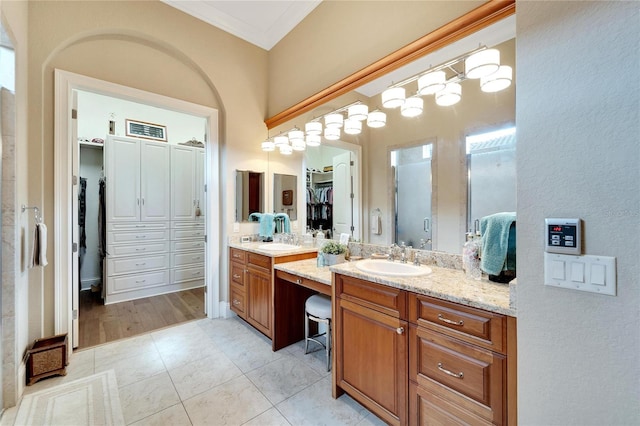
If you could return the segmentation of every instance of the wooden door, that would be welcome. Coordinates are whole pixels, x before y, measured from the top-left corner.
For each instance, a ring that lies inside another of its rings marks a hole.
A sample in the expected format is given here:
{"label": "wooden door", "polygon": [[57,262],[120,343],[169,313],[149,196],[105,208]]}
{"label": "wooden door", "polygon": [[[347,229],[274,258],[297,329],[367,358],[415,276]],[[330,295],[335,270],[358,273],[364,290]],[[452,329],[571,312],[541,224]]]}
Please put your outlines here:
{"label": "wooden door", "polygon": [[105,173],[107,198],[106,208],[107,222],[116,221],[140,221],[140,140],[118,137],[110,137],[105,144],[105,156],[106,168]]}
{"label": "wooden door", "polygon": [[194,164],[195,158],[193,148],[184,146],[174,146],[171,146],[171,218],[173,220],[194,220],[195,216],[195,208],[197,202],[195,192],[195,169]]}
{"label": "wooden door", "polygon": [[170,191],[170,146],[165,143],[146,141],[141,143],[140,181],[141,183],[141,219],[150,221],[154,220],[161,221],[166,221],[170,220],[170,208],[171,204]]}
{"label": "wooden door", "polygon": [[339,299],[337,313],[336,350],[336,379],[339,386],[388,423],[396,425],[406,424],[408,415],[407,392],[408,385],[407,322],[343,299]]}
{"label": "wooden door", "polygon": [[247,286],[247,314],[247,321],[268,337],[271,338],[271,304],[272,302],[271,277],[270,273],[260,271],[253,268],[249,267],[246,275],[247,279],[246,288]]}

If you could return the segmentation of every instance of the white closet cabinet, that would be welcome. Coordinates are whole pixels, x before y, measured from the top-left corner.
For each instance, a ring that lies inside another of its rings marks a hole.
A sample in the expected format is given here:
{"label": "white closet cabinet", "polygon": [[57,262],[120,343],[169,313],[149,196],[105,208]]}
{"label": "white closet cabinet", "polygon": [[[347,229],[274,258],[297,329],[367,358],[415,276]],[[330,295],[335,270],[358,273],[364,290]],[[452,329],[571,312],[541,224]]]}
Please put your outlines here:
{"label": "white closet cabinet", "polygon": [[113,137],[108,139],[105,149],[106,176],[107,182],[106,188],[107,194],[106,212],[108,222],[135,221],[168,221],[170,217],[171,198],[170,193],[170,146],[166,143],[153,142],[121,137]]}
{"label": "white closet cabinet", "polygon": [[[200,148],[177,145],[171,146],[171,189],[172,193],[171,206],[171,220],[178,221],[203,221],[205,205],[204,192],[204,149]],[[200,216],[195,215],[199,207]]]}

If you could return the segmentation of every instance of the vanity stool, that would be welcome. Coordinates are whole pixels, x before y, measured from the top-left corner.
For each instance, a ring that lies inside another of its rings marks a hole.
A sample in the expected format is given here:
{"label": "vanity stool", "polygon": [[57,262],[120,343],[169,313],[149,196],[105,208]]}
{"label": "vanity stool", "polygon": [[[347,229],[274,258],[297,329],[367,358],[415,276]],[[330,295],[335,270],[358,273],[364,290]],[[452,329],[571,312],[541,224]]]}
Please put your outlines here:
{"label": "vanity stool", "polygon": [[[327,366],[327,371],[330,371],[331,336],[331,298],[324,295],[317,294],[310,297],[306,300],[305,307],[305,354],[307,354],[309,341],[313,341],[323,346],[326,352]],[[326,324],[327,330],[323,333],[316,334],[312,336],[309,335],[309,320],[319,323]],[[317,339],[317,338],[325,335],[326,345]]]}

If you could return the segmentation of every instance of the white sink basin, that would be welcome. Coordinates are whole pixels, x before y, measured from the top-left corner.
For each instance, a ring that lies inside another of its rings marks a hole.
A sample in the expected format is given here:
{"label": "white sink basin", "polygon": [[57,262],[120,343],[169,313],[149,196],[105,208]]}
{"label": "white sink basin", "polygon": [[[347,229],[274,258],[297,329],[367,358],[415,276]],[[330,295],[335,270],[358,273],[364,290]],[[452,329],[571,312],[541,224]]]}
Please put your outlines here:
{"label": "white sink basin", "polygon": [[284,251],[290,250],[294,250],[300,247],[301,246],[281,243],[268,243],[258,246],[258,249],[263,250]]}
{"label": "white sink basin", "polygon": [[387,260],[369,259],[365,259],[355,263],[356,268],[364,272],[374,274],[389,276],[400,276],[404,277],[425,275],[432,272],[431,267],[420,265],[420,266],[409,263],[391,262]]}

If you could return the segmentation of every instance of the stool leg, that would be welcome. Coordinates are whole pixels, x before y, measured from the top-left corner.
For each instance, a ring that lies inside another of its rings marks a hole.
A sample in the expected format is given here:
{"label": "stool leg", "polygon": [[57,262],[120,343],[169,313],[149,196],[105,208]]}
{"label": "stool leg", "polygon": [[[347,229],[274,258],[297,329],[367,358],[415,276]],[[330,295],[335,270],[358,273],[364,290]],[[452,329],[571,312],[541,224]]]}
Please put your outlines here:
{"label": "stool leg", "polygon": [[332,347],[331,334],[331,320],[327,321],[326,343],[327,368],[327,371],[330,371],[331,365],[330,360],[330,356]]}
{"label": "stool leg", "polygon": [[308,346],[309,338],[308,340],[309,334],[309,318],[307,313],[305,309],[305,353],[306,355],[308,352]]}

